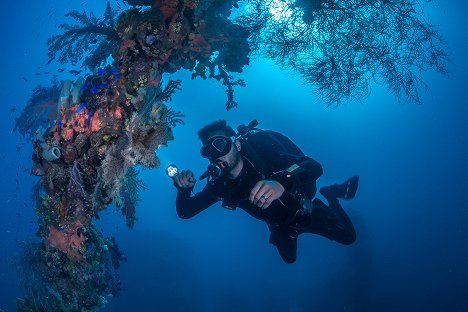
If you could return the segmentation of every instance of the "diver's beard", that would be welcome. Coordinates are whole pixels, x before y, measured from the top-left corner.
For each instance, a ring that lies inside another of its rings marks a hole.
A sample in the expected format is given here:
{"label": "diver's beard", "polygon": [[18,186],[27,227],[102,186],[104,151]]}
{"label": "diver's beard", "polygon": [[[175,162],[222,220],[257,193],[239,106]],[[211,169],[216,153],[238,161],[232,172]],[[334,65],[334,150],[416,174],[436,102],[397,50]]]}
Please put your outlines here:
{"label": "diver's beard", "polygon": [[228,176],[231,172],[232,170],[236,168],[236,166],[240,163],[241,159],[241,158],[240,154],[236,154],[232,162],[229,162],[229,160],[222,161],[225,166],[223,167],[220,166],[222,174],[221,172],[222,177],[223,176]]}

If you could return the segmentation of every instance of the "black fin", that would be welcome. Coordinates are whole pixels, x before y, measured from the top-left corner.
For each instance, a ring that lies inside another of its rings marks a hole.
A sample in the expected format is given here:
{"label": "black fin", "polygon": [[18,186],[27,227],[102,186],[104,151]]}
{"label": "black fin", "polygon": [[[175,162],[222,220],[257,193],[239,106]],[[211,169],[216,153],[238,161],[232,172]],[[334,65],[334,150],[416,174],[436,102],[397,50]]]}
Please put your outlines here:
{"label": "black fin", "polygon": [[353,176],[341,184],[336,184],[329,186],[322,187],[319,192],[326,198],[330,197],[331,198],[351,199],[355,196],[358,186],[359,176]]}

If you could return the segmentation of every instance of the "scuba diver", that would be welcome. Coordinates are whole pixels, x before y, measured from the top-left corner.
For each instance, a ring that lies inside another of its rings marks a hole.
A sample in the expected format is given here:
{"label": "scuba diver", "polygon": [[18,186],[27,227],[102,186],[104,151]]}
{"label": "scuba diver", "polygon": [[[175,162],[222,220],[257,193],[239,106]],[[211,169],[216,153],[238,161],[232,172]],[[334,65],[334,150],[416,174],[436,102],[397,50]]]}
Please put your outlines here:
{"label": "scuba diver", "polygon": [[247,126],[243,125],[237,127],[237,133],[223,120],[217,120],[199,130],[198,135],[202,143],[201,155],[210,161],[207,170],[200,176],[199,180],[207,179],[207,183],[201,191],[192,195],[196,179],[192,171],[188,170],[178,171],[176,167],[168,167],[167,172],[173,179],[177,189],[176,210],[179,217],[185,219],[191,218],[220,200],[223,207],[234,210],[239,207],[252,216],[267,223],[270,233],[269,242],[277,247],[279,253],[285,263],[293,263],[296,259],[298,234],[307,233],[317,234],[346,245],[353,243],[357,237],[352,223],[337,199],[352,199],[355,195],[358,185],[358,176],[353,176],[343,183],[322,187],[320,192],[328,202],[328,206],[316,197],[316,180],[323,174],[322,167],[318,162],[304,154],[289,138],[275,131],[258,129],[256,119]]}

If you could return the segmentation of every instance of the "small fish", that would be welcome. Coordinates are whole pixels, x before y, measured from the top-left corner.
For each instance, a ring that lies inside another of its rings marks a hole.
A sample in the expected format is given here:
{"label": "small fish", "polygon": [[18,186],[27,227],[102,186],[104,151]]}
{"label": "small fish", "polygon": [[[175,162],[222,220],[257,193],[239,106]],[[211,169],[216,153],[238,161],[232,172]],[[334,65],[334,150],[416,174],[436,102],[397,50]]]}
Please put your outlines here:
{"label": "small fish", "polygon": [[76,76],[77,75],[81,73],[83,71],[79,70],[69,70],[69,73]]}
{"label": "small fish", "polygon": [[98,74],[101,75],[108,73],[112,74],[116,74],[120,73],[120,69],[118,68],[112,67],[114,68],[107,69],[103,68],[105,69],[100,69],[98,70]]}
{"label": "small fish", "polygon": [[47,63],[46,62],[47,65],[51,63],[55,58],[50,58],[52,59],[49,59]]}
{"label": "small fish", "polygon": [[22,79],[26,82],[29,80],[27,78],[23,76]]}
{"label": "small fish", "polygon": [[92,112],[88,111],[87,116],[87,126],[89,127],[90,126],[91,118],[91,113]]}
{"label": "small fish", "polygon": [[83,1],[81,4],[81,6],[82,6],[87,3],[87,1]]}
{"label": "small fish", "polygon": [[105,141],[110,141],[112,139],[112,135],[108,134],[104,134],[106,135],[103,135],[102,139]]}
{"label": "small fish", "polygon": [[103,83],[99,85],[99,87],[100,89],[107,88],[107,84],[105,84]]}
{"label": "small fish", "polygon": [[87,86],[82,86],[84,87],[80,88],[80,91],[84,91],[89,89],[89,87]]}
{"label": "small fish", "polygon": [[16,152],[20,152],[21,148],[19,145],[16,150],[18,151]]}
{"label": "small fish", "polygon": [[60,122],[62,121],[58,122],[58,126],[61,127],[62,126],[62,122]]}
{"label": "small fish", "polygon": [[58,72],[62,72],[66,69],[63,68],[60,68],[59,67]]}
{"label": "small fish", "polygon": [[51,73],[48,71],[43,73],[47,75]]}
{"label": "small fish", "polygon": [[115,75],[113,79],[116,80],[118,80],[122,77],[119,75]]}
{"label": "small fish", "polygon": [[16,108],[12,108],[11,107],[10,112],[15,112],[16,110]]}
{"label": "small fish", "polygon": [[83,103],[76,109],[76,113],[82,112],[81,111],[82,109],[87,106],[87,103]]}
{"label": "small fish", "polygon": [[92,93],[97,93],[98,91],[97,87],[96,86],[92,86],[90,90]]}
{"label": "small fish", "polygon": [[41,74],[37,72],[37,73],[34,74],[38,76],[40,75],[41,75]]}

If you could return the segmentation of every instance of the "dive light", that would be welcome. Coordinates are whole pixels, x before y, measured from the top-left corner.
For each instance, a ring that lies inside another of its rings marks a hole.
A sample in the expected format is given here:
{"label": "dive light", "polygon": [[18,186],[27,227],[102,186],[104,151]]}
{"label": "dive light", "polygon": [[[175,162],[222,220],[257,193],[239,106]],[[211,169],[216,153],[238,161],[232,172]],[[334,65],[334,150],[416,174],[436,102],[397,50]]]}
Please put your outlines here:
{"label": "dive light", "polygon": [[167,176],[173,179],[173,178],[179,174],[179,171],[177,166],[173,164],[167,166],[166,171]]}

